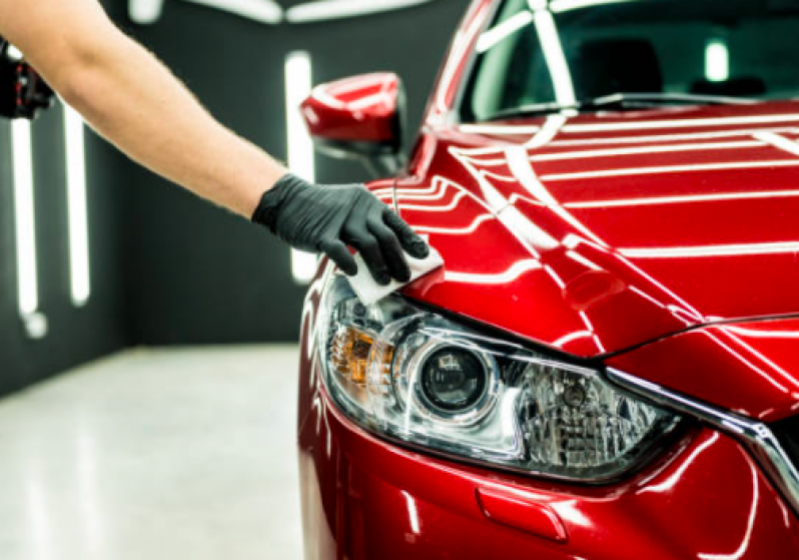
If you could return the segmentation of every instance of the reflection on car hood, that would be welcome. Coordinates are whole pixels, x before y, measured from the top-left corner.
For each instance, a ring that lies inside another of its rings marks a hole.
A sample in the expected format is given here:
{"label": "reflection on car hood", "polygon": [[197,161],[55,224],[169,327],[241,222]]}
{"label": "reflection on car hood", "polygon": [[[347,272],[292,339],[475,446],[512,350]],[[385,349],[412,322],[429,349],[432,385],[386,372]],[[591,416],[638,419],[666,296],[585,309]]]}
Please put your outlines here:
{"label": "reflection on car hood", "polygon": [[521,122],[468,125],[434,131],[422,137],[412,164],[413,176],[378,194],[394,199],[404,218],[429,238],[445,259],[446,269],[408,287],[407,295],[579,356],[595,356],[619,351],[708,322],[799,313],[799,128],[799,103],[784,102],[734,106],[696,107],[534,119]]}

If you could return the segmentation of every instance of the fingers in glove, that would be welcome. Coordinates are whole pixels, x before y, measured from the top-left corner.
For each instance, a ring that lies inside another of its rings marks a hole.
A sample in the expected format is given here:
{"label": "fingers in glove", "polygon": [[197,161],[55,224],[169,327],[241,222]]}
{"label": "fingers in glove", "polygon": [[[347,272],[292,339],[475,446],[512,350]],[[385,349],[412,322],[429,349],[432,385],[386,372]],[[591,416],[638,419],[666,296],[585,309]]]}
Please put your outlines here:
{"label": "fingers in glove", "polygon": [[403,220],[397,214],[386,208],[383,213],[383,221],[397,236],[402,247],[412,256],[419,259],[426,258],[429,254],[430,250],[426,242]]}
{"label": "fingers in glove", "polygon": [[364,228],[363,232],[350,239],[350,243],[360,254],[367,266],[372,276],[379,285],[388,285],[391,280],[388,268],[383,257],[380,245],[376,238]]}
{"label": "fingers in glove", "polygon": [[[342,239],[358,251],[376,282],[381,285],[389,285],[391,278],[379,242],[367,227],[367,222],[374,207],[370,198],[372,194],[364,192],[365,196],[361,197],[348,217],[342,232]],[[373,204],[382,204],[375,199]]]}
{"label": "fingers in glove", "polygon": [[381,213],[378,214],[369,219],[367,225],[369,230],[377,240],[379,244],[386,264],[391,277],[401,282],[407,282],[411,277],[411,272],[406,260],[401,246],[396,234],[383,222]]}
{"label": "fingers in glove", "polygon": [[322,244],[320,248],[343,272],[349,276],[354,276],[358,271],[358,267],[354,258],[345,244],[340,241],[331,241]]}

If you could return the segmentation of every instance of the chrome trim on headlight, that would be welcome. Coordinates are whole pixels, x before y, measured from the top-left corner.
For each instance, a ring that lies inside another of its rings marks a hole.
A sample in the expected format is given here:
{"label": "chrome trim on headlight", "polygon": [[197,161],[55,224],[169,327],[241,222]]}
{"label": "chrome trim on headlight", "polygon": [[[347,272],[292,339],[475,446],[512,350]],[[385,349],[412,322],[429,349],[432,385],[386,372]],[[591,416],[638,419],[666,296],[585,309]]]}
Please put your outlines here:
{"label": "chrome trim on headlight", "polygon": [[608,379],[620,387],[665,406],[696,418],[732,435],[744,444],[792,506],[795,512],[799,515],[799,472],[770,427],[765,424],[711,405],[700,402],[656,384],[636,377],[610,367],[606,372]]}

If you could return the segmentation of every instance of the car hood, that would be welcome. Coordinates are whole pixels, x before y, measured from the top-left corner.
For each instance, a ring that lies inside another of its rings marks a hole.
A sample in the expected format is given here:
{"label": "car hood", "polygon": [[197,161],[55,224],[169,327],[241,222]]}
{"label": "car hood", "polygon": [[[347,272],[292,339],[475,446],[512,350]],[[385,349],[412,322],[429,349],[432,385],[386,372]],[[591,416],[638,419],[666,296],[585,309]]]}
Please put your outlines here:
{"label": "car hood", "polygon": [[789,318],[754,320],[738,323],[724,323],[705,326],[675,335],[609,358],[606,365],[611,368],[736,413],[770,423],[796,415],[799,410],[799,355],[796,351],[796,344],[799,337],[799,318]]}
{"label": "car hood", "polygon": [[614,353],[700,325],[722,321],[799,314],[799,116],[799,103],[781,102],[593,114],[573,117],[558,116],[513,122],[440,128],[423,134],[411,163],[411,177],[397,181],[390,195],[404,218],[429,239],[445,260],[446,268],[407,287],[406,295],[574,355],[590,357]]}

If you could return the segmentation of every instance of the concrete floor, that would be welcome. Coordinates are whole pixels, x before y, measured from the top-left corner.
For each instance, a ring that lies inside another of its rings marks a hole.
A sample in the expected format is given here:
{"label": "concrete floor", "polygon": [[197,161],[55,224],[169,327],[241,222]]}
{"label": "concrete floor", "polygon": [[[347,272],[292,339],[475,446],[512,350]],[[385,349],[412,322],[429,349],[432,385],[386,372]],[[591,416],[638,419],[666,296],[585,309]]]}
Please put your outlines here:
{"label": "concrete floor", "polygon": [[203,560],[298,559],[301,555],[295,445],[296,370],[297,350],[294,346],[248,347],[132,351],[93,363],[0,403],[0,560],[141,560],[180,559]]}

